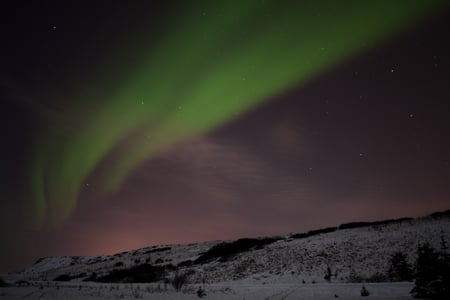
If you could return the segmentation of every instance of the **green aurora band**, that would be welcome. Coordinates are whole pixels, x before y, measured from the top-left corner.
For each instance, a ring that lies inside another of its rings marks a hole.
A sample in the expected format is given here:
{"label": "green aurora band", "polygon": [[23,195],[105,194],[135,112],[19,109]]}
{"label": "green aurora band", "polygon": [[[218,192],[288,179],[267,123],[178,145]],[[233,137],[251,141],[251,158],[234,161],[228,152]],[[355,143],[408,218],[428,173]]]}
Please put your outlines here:
{"label": "green aurora band", "polygon": [[[40,227],[45,223],[63,224],[75,209],[81,188],[88,177],[114,152],[115,158],[112,163],[102,165],[101,182],[95,187],[105,193],[116,190],[134,168],[160,151],[184,139],[212,130],[261,103],[303,83],[324,71],[415,23],[440,7],[445,1],[378,0],[374,1],[215,1],[195,2],[166,23],[157,41],[147,42],[140,65],[126,76],[121,73],[108,75],[120,82],[107,97],[100,100],[91,95],[81,101],[73,98],[74,105],[64,113],[62,118],[43,126],[33,152],[31,175],[31,196],[34,202],[33,226]],[[83,106],[90,102],[97,104],[87,111]],[[107,79],[98,78],[99,85]]]}

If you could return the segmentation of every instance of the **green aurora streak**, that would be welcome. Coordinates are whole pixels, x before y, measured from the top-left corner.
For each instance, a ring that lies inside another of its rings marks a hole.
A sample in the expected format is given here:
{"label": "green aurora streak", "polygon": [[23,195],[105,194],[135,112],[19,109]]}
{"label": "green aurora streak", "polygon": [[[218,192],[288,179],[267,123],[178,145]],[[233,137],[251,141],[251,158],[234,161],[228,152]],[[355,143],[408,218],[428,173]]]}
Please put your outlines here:
{"label": "green aurora streak", "polygon": [[[439,7],[444,1],[379,0],[373,1],[246,1],[214,1],[196,2],[172,20],[168,20],[159,39],[146,46],[142,63],[114,89],[114,93],[102,100],[90,99],[98,105],[87,113],[82,105],[90,102],[85,99],[72,107],[61,120],[44,127],[34,149],[31,171],[31,190],[35,205],[34,225],[38,227],[47,222],[62,224],[74,211],[80,190],[84,182],[114,150],[118,157],[114,162],[102,167],[102,182],[97,187],[105,193],[116,190],[133,169],[159,151],[189,137],[204,133],[217,127],[256,106],[304,82],[419,20]],[[62,126],[68,119],[72,121],[70,126]],[[122,73],[108,75],[120,78]]]}

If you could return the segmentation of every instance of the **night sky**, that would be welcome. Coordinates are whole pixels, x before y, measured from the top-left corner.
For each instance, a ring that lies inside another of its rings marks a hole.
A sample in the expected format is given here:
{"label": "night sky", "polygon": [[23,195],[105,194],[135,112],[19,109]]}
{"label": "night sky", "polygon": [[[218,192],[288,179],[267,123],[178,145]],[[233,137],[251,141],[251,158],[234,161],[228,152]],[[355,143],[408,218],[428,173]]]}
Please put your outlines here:
{"label": "night sky", "polygon": [[181,243],[300,232],[347,222],[419,216],[450,207],[450,10],[444,1],[278,1],[260,0],[256,1],[102,1],[6,1],[1,4],[0,92],[1,110],[0,220],[1,224],[0,272],[19,270],[43,256],[109,254],[156,244]]}

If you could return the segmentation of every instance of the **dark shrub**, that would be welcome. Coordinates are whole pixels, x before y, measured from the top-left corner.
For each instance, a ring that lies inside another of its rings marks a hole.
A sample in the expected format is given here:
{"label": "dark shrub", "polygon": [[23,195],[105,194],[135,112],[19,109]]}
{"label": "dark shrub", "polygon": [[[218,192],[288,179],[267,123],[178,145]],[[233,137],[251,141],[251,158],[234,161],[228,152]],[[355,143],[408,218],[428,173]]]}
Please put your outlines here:
{"label": "dark shrub", "polygon": [[61,275],[60,275],[53,279],[53,281],[70,281],[72,278],[72,276],[65,274]]}
{"label": "dark shrub", "polygon": [[370,295],[370,293],[366,288],[364,285],[360,291],[361,295],[361,296],[365,297]]}
{"label": "dark shrub", "polygon": [[260,239],[242,238],[244,239],[239,239],[233,242],[224,242],[214,246],[195,260],[196,264],[203,263],[217,259],[219,259],[224,262],[236,254],[248,251],[253,248],[259,249],[266,245],[270,244],[280,239],[275,238],[266,238]]}
{"label": "dark shrub", "polygon": [[143,264],[126,269],[116,270],[111,271],[110,273],[104,276],[98,277],[92,280],[98,282],[116,282],[139,283],[144,283],[155,282],[160,280],[164,278],[165,274],[165,266],[154,266],[147,264]]}
{"label": "dark shrub", "polygon": [[200,298],[202,298],[206,296],[206,294],[205,290],[204,290],[200,287],[199,287],[196,293],[198,294],[196,295]]}
{"label": "dark shrub", "polygon": [[189,267],[193,265],[193,261],[191,260],[185,260],[187,261],[180,262],[178,265],[178,267]]}

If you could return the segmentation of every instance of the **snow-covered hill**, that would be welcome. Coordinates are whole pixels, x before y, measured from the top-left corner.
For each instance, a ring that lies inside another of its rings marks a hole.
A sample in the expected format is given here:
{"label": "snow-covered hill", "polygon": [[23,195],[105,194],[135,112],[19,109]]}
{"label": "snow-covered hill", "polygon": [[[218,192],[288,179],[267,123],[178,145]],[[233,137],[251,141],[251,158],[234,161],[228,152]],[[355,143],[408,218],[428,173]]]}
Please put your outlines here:
{"label": "snow-covered hill", "polygon": [[163,277],[171,278],[176,274],[186,274],[190,283],[221,283],[233,281],[240,284],[289,284],[325,282],[324,276],[327,272],[331,274],[330,281],[337,283],[367,281],[383,281],[386,277],[390,255],[398,251],[404,252],[411,263],[415,261],[417,246],[421,243],[427,242],[439,249],[442,238],[450,242],[450,211],[421,218],[379,223],[361,227],[345,226],[329,229],[327,233],[303,234],[279,237],[222,242],[218,241],[184,245],[166,245],[149,247],[108,256],[74,257],[52,257],[40,259],[33,265],[22,272],[10,277],[28,281],[51,281],[55,279],[73,282],[96,280],[109,274],[124,275],[119,270],[139,270],[139,266],[152,266],[165,274],[159,281],[164,282]]}

